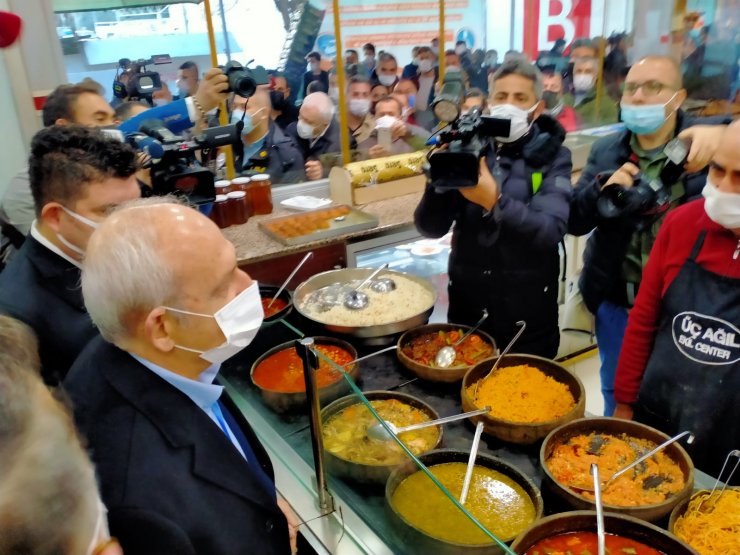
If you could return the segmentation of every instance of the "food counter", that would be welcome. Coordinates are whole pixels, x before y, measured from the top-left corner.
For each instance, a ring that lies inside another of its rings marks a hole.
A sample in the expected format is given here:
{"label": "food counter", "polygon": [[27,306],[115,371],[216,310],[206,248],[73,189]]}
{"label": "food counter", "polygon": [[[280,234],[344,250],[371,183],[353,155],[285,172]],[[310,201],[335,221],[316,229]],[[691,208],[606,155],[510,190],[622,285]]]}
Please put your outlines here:
{"label": "food counter", "polygon": [[[265,405],[257,388],[251,383],[249,372],[253,361],[270,348],[284,342],[298,339],[301,332],[309,336],[330,335],[316,324],[304,318],[294,310],[288,317],[286,323],[278,321],[262,329],[253,344],[224,367],[221,374],[225,385],[270,453],[275,469],[278,490],[289,500],[302,520],[308,522],[300,528],[318,553],[345,554],[365,553],[384,555],[414,554],[415,549],[391,523],[385,501],[385,487],[360,485],[329,475],[327,484],[334,497],[336,511],[322,518],[318,508],[309,424],[308,411],[279,415]],[[394,390],[415,396],[427,402],[442,416],[461,413],[460,383],[445,384],[420,381],[401,366],[394,351],[362,361],[360,386],[363,391],[380,390]],[[480,451],[510,462],[540,486],[544,477],[539,464],[539,443],[529,447],[506,444],[483,434]],[[443,447],[470,451],[474,427],[468,422],[455,422],[445,426]],[[556,497],[543,490],[546,514],[568,510]],[[369,347],[350,337],[360,356],[374,352],[379,347]],[[711,487],[713,480],[698,472],[696,482],[701,487]]]}

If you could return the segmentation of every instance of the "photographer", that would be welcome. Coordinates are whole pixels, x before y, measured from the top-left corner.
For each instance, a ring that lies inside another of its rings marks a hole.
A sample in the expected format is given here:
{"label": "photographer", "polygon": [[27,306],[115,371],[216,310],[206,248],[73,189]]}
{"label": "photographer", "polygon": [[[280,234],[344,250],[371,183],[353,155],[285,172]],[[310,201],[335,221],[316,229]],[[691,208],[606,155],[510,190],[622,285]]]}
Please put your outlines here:
{"label": "photographer", "polygon": [[442,237],[454,225],[449,270],[450,281],[448,321],[463,324],[475,324],[485,307],[490,315],[483,327],[502,349],[518,331],[517,321],[524,320],[528,326],[516,346],[516,351],[554,358],[559,347],[558,308],[557,302],[559,266],[558,244],[565,234],[572,191],[570,180],[572,166],[570,152],[562,145],[566,134],[557,122],[544,114],[542,78],[539,70],[527,61],[518,59],[505,62],[492,77],[491,115],[512,122],[508,137],[495,137],[495,142],[480,162],[480,177],[476,186],[440,192],[433,186],[428,187],[415,213],[416,228],[427,237]]}
{"label": "photographer", "polygon": [[[601,369],[602,392],[605,402],[605,415],[611,415],[614,410],[613,387],[614,375],[630,308],[633,304],[642,278],[642,273],[665,212],[698,196],[706,180],[705,167],[718,146],[723,127],[693,126],[698,123],[720,123],[725,120],[695,120],[683,113],[680,108],[686,97],[686,91],[682,88],[680,72],[674,61],[668,57],[650,56],[636,63],[628,73],[621,102],[621,118],[627,129],[621,132],[601,139],[593,145],[587,164],[577,184],[571,209],[569,232],[575,235],[584,235],[594,231],[588,241],[584,257],[584,265],[579,284],[586,305],[596,318],[596,336],[602,364]],[[611,187],[637,188],[659,178],[668,201],[663,207],[650,206],[647,213],[626,213],[621,217],[604,218],[598,211],[599,198]],[[675,136],[691,141],[687,162],[679,166],[669,164],[664,148]]]}

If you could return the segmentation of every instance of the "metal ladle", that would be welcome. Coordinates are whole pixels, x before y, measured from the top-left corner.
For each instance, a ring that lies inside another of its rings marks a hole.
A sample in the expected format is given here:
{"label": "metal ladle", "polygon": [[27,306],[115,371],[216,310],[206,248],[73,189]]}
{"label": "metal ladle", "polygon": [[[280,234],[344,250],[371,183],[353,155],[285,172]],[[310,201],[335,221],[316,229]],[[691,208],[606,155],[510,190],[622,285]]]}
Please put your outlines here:
{"label": "metal ladle", "polygon": [[468,337],[480,327],[483,322],[487,319],[488,315],[487,309],[483,309],[483,314],[479,321],[458,340],[451,345],[440,348],[435,357],[435,365],[441,368],[447,368],[455,361],[457,354],[455,347],[459,345]]}
{"label": "metal ladle", "polygon": [[389,264],[387,263],[374,271],[357,287],[346,295],[344,303],[347,308],[353,310],[361,310],[367,307],[369,300],[366,294],[362,293],[360,290],[366,285],[378,274],[382,271],[388,268]]}
{"label": "metal ladle", "polygon": [[314,251],[309,251],[297,265],[285,281],[278,290],[275,295],[267,306],[269,309],[275,301],[293,278],[299,270],[305,263],[308,259],[312,257]]}
{"label": "metal ladle", "polygon": [[[398,427],[386,420],[385,424],[392,430],[393,434],[397,436],[402,433],[428,427],[447,423],[465,419],[470,417],[484,414],[490,411],[490,407],[484,407],[486,408],[450,416],[402,427]],[[371,439],[382,441],[390,440],[392,438],[382,423],[377,423],[368,428],[366,435]]]}
{"label": "metal ladle", "polygon": [[597,520],[597,549],[598,555],[606,555],[605,536],[605,532],[603,508],[601,493],[601,483],[599,473],[598,465],[592,462],[590,469],[593,479],[595,497],[595,501]]}
{"label": "metal ladle", "polygon": [[384,277],[385,278],[380,278],[374,281],[370,286],[373,291],[380,293],[388,293],[394,291],[396,288],[396,284],[394,280],[390,278]]}
{"label": "metal ladle", "polygon": [[490,376],[491,376],[505,356],[510,350],[518,339],[526,329],[526,321],[520,321],[515,324],[520,327],[519,331],[505,348],[503,352],[499,355],[490,371],[482,378],[476,382],[473,398],[475,401],[479,385],[485,381]]}

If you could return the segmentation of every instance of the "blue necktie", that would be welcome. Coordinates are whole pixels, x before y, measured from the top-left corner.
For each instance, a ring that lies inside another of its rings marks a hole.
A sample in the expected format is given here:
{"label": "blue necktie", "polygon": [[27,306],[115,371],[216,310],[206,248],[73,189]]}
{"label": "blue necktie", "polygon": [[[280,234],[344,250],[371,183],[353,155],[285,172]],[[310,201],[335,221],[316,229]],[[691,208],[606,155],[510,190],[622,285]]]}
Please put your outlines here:
{"label": "blue necktie", "polygon": [[273,481],[266,473],[260,464],[247,438],[230,412],[220,400],[212,405],[212,409],[221,429],[231,443],[230,430],[243,452],[247,462],[257,478],[266,490],[273,495],[275,494],[275,486]]}

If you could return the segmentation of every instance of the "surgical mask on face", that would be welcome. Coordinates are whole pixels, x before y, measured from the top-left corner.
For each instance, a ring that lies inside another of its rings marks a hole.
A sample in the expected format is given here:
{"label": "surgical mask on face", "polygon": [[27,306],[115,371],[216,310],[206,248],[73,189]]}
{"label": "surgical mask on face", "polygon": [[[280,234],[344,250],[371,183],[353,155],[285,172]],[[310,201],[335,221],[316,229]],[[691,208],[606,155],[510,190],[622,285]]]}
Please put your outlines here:
{"label": "surgical mask on face", "polygon": [[386,128],[390,129],[399,120],[393,116],[387,115],[385,116],[381,116],[376,119],[376,129],[381,129]]}
{"label": "surgical mask on face", "polygon": [[316,62],[313,62],[309,63],[309,70],[313,72],[317,72],[319,70],[320,64]]}
{"label": "surgical mask on face", "polygon": [[303,120],[299,119],[296,126],[297,134],[303,139],[310,139],[315,138],[316,134],[314,126]]}
{"label": "surgical mask on face", "polygon": [[562,99],[559,93],[552,91],[543,91],[543,100],[545,101],[545,105],[547,113],[553,116],[559,115],[562,110],[564,106]]}
{"label": "surgical mask on face", "polygon": [[434,68],[434,64],[432,60],[426,59],[422,59],[419,63],[419,70],[421,73],[425,73],[429,72]]}
{"label": "surgical mask on face", "polygon": [[372,55],[365,55],[364,60],[365,64],[368,65],[374,65],[375,61],[375,57]]}
{"label": "surgical mask on face", "polygon": [[530,116],[534,111],[538,103],[532,106],[528,111],[511,104],[492,105],[489,110],[490,116],[510,120],[511,122],[510,133],[508,137],[495,137],[495,140],[505,143],[510,143],[518,140],[528,132],[531,126]]}
{"label": "surgical mask on face", "polygon": [[418,56],[416,57],[414,57],[412,61],[412,64],[418,67],[420,62],[420,60]]}
{"label": "surgical mask on face", "polygon": [[488,67],[495,67],[497,64],[497,58],[491,57],[490,58],[486,58],[484,62],[484,65]]}
{"label": "surgical mask on face", "polygon": [[387,87],[388,87],[394,84],[397,78],[396,75],[388,75],[380,74],[382,75],[378,75],[378,79],[381,84]]}
{"label": "surgical mask on face", "polygon": [[621,120],[630,131],[638,135],[655,133],[663,124],[667,118],[665,111],[666,105],[674,98],[676,93],[666,103],[660,104],[630,105],[623,102],[620,104],[621,110]]}
{"label": "surgical mask on face", "polygon": [[168,104],[169,102],[167,99],[163,98],[155,98],[151,101],[153,101],[153,106],[158,107],[163,106]]}
{"label": "surgical mask on face", "polygon": [[431,46],[431,49],[434,54],[437,55],[439,54],[439,47],[437,46]]}
{"label": "surgical mask on face", "polygon": [[457,46],[455,49],[456,54],[461,55],[465,54],[465,53],[467,50],[468,49],[464,46]]}
{"label": "surgical mask on face", "polygon": [[174,346],[179,349],[199,354],[200,358],[212,364],[221,364],[238,353],[250,344],[256,335],[263,321],[264,315],[258,285],[256,281],[212,315],[194,312],[168,307],[163,307],[168,310],[188,315],[215,319],[225,338],[225,342],[218,346],[206,351],[199,350],[179,345]]}
{"label": "surgical mask on face", "polygon": [[727,229],[733,230],[740,229],[740,194],[736,193],[729,193],[720,191],[708,178],[702,194],[705,199],[704,209],[710,219],[719,225]]}
{"label": "surgical mask on face", "polygon": [[[98,228],[100,224],[67,208],[62,205],[62,209],[69,215],[81,223],[93,229],[94,230]],[[61,233],[56,233],[57,237],[61,243],[71,251],[82,257],[85,255],[85,251],[65,238]]]}
{"label": "surgical mask on face", "polygon": [[444,70],[448,73],[459,73],[461,72],[461,68],[458,66],[449,66]]}
{"label": "surgical mask on face", "polygon": [[329,95],[333,102],[336,103],[339,101],[339,88],[337,87],[331,87],[329,90]]}
{"label": "surgical mask on face", "polygon": [[573,77],[573,81],[574,89],[578,92],[586,92],[592,89],[595,83],[595,76],[591,74],[578,74]]}
{"label": "surgical mask on face", "polygon": [[242,110],[237,109],[233,111],[231,115],[231,119],[230,123],[235,124],[241,121],[244,124],[241,132],[242,136],[247,135],[253,131],[255,127],[253,122],[252,115]]}
{"label": "surgical mask on face", "polygon": [[349,109],[352,114],[356,116],[361,117],[365,116],[370,110],[371,103],[370,99],[349,99]]}

